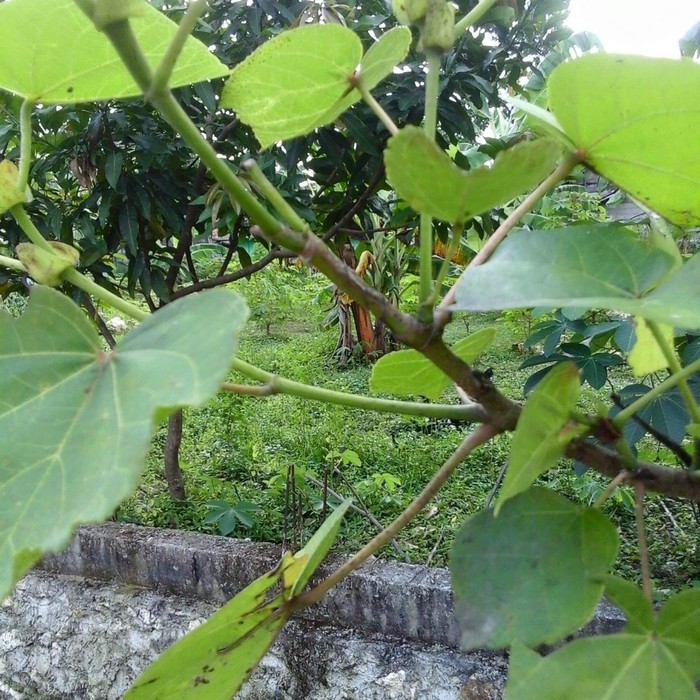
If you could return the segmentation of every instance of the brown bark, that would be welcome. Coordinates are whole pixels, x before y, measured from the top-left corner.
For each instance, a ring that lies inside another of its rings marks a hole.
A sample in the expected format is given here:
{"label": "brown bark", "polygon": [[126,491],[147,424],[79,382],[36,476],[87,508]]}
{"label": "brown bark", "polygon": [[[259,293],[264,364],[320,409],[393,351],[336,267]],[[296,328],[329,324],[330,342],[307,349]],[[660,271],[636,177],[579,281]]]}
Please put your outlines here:
{"label": "brown bark", "polygon": [[186,492],[182,473],[179,462],[179,453],[182,437],[183,416],[182,410],[178,410],[168,418],[168,426],[164,457],[165,475],[170,495],[173,500],[181,501],[186,499]]}

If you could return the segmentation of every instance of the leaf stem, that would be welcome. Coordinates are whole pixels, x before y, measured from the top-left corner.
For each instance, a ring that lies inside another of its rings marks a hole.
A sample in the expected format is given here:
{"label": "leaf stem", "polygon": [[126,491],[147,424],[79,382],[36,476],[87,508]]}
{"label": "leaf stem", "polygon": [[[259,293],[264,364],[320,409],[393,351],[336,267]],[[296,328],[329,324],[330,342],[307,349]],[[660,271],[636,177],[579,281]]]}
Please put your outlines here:
{"label": "leaf stem", "polygon": [[[486,413],[479,404],[464,405],[432,404],[385,399],[374,397],[357,395],[308,385],[278,376],[250,364],[236,357],[230,367],[248,377],[264,384],[265,391],[258,394],[265,396],[281,393],[319,401],[341,405],[352,408],[382,412],[387,412],[433,418],[449,418],[457,420],[480,422],[486,420]],[[236,385],[224,383],[221,390],[237,393]]]}
{"label": "leaf stem", "polygon": [[621,429],[627,421],[636,413],[641,410],[659,396],[700,370],[700,358],[685,367],[680,369],[665,380],[651,388],[648,392],[619,412],[613,419],[613,424],[616,428]]}
{"label": "leaf stem", "polygon": [[398,132],[398,128],[391,118],[376,100],[371,93],[363,84],[361,75],[353,79],[353,84],[360,93],[363,99],[371,109],[392,136]]}
{"label": "leaf stem", "polygon": [[643,591],[645,596],[650,603],[652,602],[652,590],[649,561],[644,519],[644,498],[645,488],[643,483],[636,482],[634,486],[635,492],[635,519],[639,551]]}
{"label": "leaf stem", "polygon": [[155,71],[145,99],[150,100],[151,96],[166,90],[170,77],[183,48],[195,27],[199,18],[207,6],[209,0],[191,0],[187,9],[179,24],[178,29]]}
{"label": "leaf stem", "polygon": [[475,449],[495,436],[501,430],[488,424],[482,424],[473,430],[434,475],[423,490],[399,516],[386,528],[316,587],[296,598],[294,602],[294,609],[306,608],[320,600],[332,587],[359,567],[363,562],[391,540],[423,509],[436,494],[461,462]]}
{"label": "leaf stem", "polygon": [[[420,217],[419,240],[419,301],[418,318],[424,322],[428,322],[432,319],[433,293],[432,257],[433,253],[433,221],[431,216],[421,213]],[[423,130],[427,137],[434,142],[437,125],[437,119],[441,53],[435,50],[426,51],[427,65],[425,84],[425,97]]]}
{"label": "leaf stem", "polygon": [[[656,342],[661,349],[672,375],[678,374],[682,369],[673,347],[668,342],[658,323],[647,319],[647,324]],[[700,409],[685,378],[679,380],[678,387],[680,392],[691,416],[693,423],[700,423]]]}
{"label": "leaf stem", "polygon": [[[101,300],[136,320],[144,320],[149,314],[132,303],[114,294],[79,272],[74,268],[68,268],[61,277],[75,286]],[[27,214],[22,205],[16,205],[10,209],[13,216],[31,242],[54,256],[56,252],[43,237]]]}
{"label": "leaf stem", "polygon": [[458,39],[463,32],[481,19],[481,17],[499,0],[481,0],[471,11],[455,24],[454,30],[455,38]]}
{"label": "leaf stem", "polygon": [[0,266],[5,268],[14,270],[22,273],[26,273],[26,270],[24,266],[20,261],[6,256],[0,255]]}
{"label": "leaf stem", "polygon": [[24,193],[28,185],[29,173],[32,157],[32,133],[31,116],[34,106],[34,102],[29,100],[23,100],[20,110],[20,152],[19,173],[17,186],[20,192]]}
{"label": "leaf stem", "polygon": [[611,480],[602,494],[596,501],[593,507],[599,510],[607,500],[618,487],[630,478],[630,472],[626,471],[621,471],[615,478]]}
{"label": "leaf stem", "polygon": [[69,268],[62,275],[63,279],[96,298],[136,320],[141,321],[148,317],[149,313],[140,308],[134,304],[114,294],[79,272],[74,268]]}
{"label": "leaf stem", "polygon": [[301,232],[309,230],[308,225],[296,212],[264,174],[254,159],[248,159],[241,165],[247,177],[255,184],[262,195],[272,206],[282,218],[293,230]]}
{"label": "leaf stem", "polygon": [[19,204],[12,207],[10,211],[12,215],[26,236],[32,243],[53,255],[55,252],[27,214],[23,205]]}
{"label": "leaf stem", "polygon": [[[183,110],[170,91],[165,90],[160,92],[149,94],[150,101],[153,105],[198,156],[217,180],[267,235],[278,236],[284,231],[279,221],[266,209],[231,170],[225,160],[219,158],[216,152]],[[106,26],[104,30],[125,65],[143,92],[147,95],[153,80],[153,73],[136,39],[129,21],[121,21]]]}
{"label": "leaf stem", "polygon": [[580,157],[575,154],[568,154],[550,175],[538,185],[504,221],[495,232],[491,235],[486,243],[472,260],[460,278],[450,290],[440,304],[440,308],[446,308],[454,303],[456,290],[462,278],[470,267],[480,265],[484,263],[525,214],[529,212],[542,197],[559,182],[565,178],[580,161]]}

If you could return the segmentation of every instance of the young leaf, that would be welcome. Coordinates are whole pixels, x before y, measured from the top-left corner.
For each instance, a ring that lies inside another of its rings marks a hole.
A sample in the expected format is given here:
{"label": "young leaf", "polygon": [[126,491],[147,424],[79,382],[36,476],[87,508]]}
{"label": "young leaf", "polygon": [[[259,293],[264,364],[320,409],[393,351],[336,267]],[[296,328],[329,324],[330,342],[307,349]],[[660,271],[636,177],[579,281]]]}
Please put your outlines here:
{"label": "young leaf", "polygon": [[0,160],[0,215],[14,206],[27,201],[27,197],[25,193],[21,192],[17,185],[19,177],[19,172],[17,166],[9,160]]}
{"label": "young leaf", "polygon": [[536,186],[553,170],[561,154],[561,148],[554,139],[544,139],[521,143],[499,154],[491,167],[484,166],[470,171],[459,169],[446,154],[417,127],[407,126],[391,138],[384,155],[388,179],[398,194],[415,210],[454,224],[462,224],[476,215],[507,202]]}
{"label": "young leaf", "polygon": [[[0,44],[0,87],[32,101],[46,104],[83,102],[138,96],[141,92],[104,33],[99,31],[73,0],[15,0],[0,4],[0,24],[3,30],[3,40]],[[177,29],[177,25],[144,1],[143,14],[130,20],[136,36],[152,68],[158,65]],[[229,70],[201,43],[191,37],[186,43],[172,74],[170,86],[176,87],[225,75]]]}
{"label": "young leaf", "polygon": [[279,583],[286,568],[295,565],[293,556],[288,552],[277,568],[252,582],[204,623],[168,649],[141,674],[123,698],[127,700],[230,700],[276,638],[288,615],[283,609],[284,601],[281,595],[276,595],[266,602],[270,590]]}
{"label": "young leaf", "polygon": [[[635,334],[636,340],[633,348],[629,355],[628,360],[635,377],[643,376],[664,369],[669,365],[661,348],[653,335],[646,322],[643,318],[635,318]],[[669,347],[673,347],[673,327],[660,324],[661,329]]]}
{"label": "young leaf", "polygon": [[458,533],[450,554],[450,566],[455,597],[455,609],[464,649],[505,647],[517,640],[527,645],[551,643],[581,627],[592,615],[603,591],[603,579],[616,556],[618,544],[616,529],[597,509],[578,507],[563,497],[545,489],[533,488],[509,500],[496,518],[491,510],[483,511],[469,519]]}
{"label": "young leaf", "polygon": [[586,224],[566,229],[533,231],[516,231],[507,238],[484,265],[467,269],[457,288],[454,310],[486,311],[539,306],[550,308],[570,306],[608,309],[632,314],[671,325],[689,328],[700,328],[700,253],[694,256],[680,268],[667,276],[675,265],[672,257],[641,240],[619,225]]}
{"label": "young leaf", "polygon": [[30,276],[38,283],[54,287],[61,283],[63,274],[67,269],[77,266],[80,256],[79,252],[71,246],[57,241],[49,241],[49,245],[54,251],[50,252],[39,246],[32,243],[20,243],[16,248],[17,257],[23,264]]}
{"label": "young leaf", "polygon": [[351,499],[347,499],[332,512],[302,550],[294,556],[305,560],[305,565],[299,572],[291,587],[290,595],[294,596],[300,593],[325,556],[335,540],[344,516],[351,504]]}
{"label": "young leaf", "polygon": [[[247,316],[246,304],[235,293],[219,290],[187,297],[160,310],[129,333],[113,352],[104,353],[93,326],[71,300],[47,287],[34,287],[26,313],[16,320],[0,312],[0,434],[4,435],[0,466],[0,597],[7,594],[18,577],[44,552],[56,551],[65,546],[77,524],[106,519],[137,484],[155,421],[177,406],[202,404],[216,390],[225,375],[237,343],[237,336]],[[224,311],[228,322],[220,322]]]}
{"label": "young leaf", "polygon": [[221,106],[235,110],[242,121],[252,126],[256,136],[264,149],[277,141],[306,133],[331,120],[327,116],[349,87],[348,78],[360,63],[362,48],[360,40],[351,30],[336,24],[306,26],[286,31],[261,45],[258,49],[235,68],[222,93]]}
{"label": "young leaf", "polygon": [[700,173],[696,166],[700,159],[700,141],[689,136],[700,132],[700,65],[694,62],[599,53],[585,56],[557,67],[548,81],[550,109],[575,147],[584,153],[586,162],[597,172],[618,185],[670,221],[682,227],[697,226],[700,222]]}
{"label": "young leaf", "polygon": [[[436,401],[450,384],[450,379],[438,368],[416,350],[401,350],[383,356],[373,367],[370,382],[371,391],[410,395],[418,394]],[[471,363],[491,345],[495,338],[495,328],[485,328],[474,333],[455,344],[450,350],[467,363]]]}
{"label": "young leaf", "polygon": [[511,451],[508,467],[495,509],[496,516],[507,500],[530,487],[537,477],[549,469],[562,456],[567,445],[575,436],[575,430],[565,429],[578,400],[580,389],[578,370],[572,362],[565,362],[555,366],[537,386],[528,399],[520,415],[512,442]]}
{"label": "young leaf", "polygon": [[[250,584],[203,624],[167,650],[143,673],[125,696],[123,700],[228,700],[233,697],[266,651],[271,645],[290,614],[284,605],[303,589],[333,543],[345,513],[352,502],[347,499],[330,515],[304,548],[294,555],[286,553],[277,568]],[[282,590],[280,594],[272,597],[271,589],[280,583]]]}
{"label": "young leaf", "polygon": [[671,598],[660,611],[655,629],[588,638],[576,640],[546,657],[535,658],[517,651],[516,663],[511,666],[506,691],[509,700],[540,700],[544,698],[585,698],[593,700],[608,698],[633,698],[637,700],[698,700],[695,683],[700,676],[700,591],[686,591]]}

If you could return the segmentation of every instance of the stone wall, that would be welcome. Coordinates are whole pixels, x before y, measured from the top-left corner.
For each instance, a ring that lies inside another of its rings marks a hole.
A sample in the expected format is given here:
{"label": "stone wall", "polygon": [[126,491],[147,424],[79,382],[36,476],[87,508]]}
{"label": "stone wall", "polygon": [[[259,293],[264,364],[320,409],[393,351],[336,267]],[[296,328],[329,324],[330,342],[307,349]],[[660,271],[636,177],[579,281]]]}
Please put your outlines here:
{"label": "stone wall", "polygon": [[[14,595],[0,605],[0,700],[117,700],[143,668],[161,651],[199,623],[246,584],[275,565],[280,553],[277,547],[191,533],[109,524],[80,529],[66,553],[49,557],[18,585]],[[506,664],[503,656],[489,652],[459,653],[447,571],[373,560],[347,578],[319,604],[289,623],[239,695],[242,700],[342,700],[406,699],[437,700],[494,700],[501,696]],[[615,609],[603,605],[587,631],[600,632],[618,629],[622,620]],[[326,572],[335,564],[325,564]]]}

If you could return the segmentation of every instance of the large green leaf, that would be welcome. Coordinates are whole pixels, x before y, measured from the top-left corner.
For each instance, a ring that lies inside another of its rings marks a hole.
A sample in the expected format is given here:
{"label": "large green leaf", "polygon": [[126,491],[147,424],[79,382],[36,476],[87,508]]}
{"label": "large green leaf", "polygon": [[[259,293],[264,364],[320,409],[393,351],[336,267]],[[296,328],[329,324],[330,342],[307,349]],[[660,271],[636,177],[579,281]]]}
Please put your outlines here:
{"label": "large green leaf", "polygon": [[234,69],[223,91],[221,105],[235,110],[244,122],[251,125],[262,147],[266,148],[275,142],[308,133],[315,128],[331,122],[360,98],[360,93],[351,87],[349,80],[358,67],[365,88],[370,89],[391,73],[395,65],[406,56],[412,35],[407,28],[396,28],[388,32],[362,56],[362,44],[354,32],[335,23],[300,27],[283,33],[266,42]]}
{"label": "large green leaf", "polygon": [[[136,96],[141,92],[105,35],[97,30],[73,0],[14,0],[0,4],[0,26],[3,32],[0,47],[0,87],[30,100],[43,103],[70,103]],[[131,20],[136,35],[151,66],[158,65],[177,29],[177,25],[144,1],[143,14]],[[201,43],[190,37],[185,46],[173,72],[170,84],[175,87],[225,75],[228,69]]]}
{"label": "large green leaf", "polygon": [[507,700],[529,700],[581,698],[588,700],[606,700],[614,698],[633,698],[639,700],[697,700],[698,696],[695,683],[700,676],[700,591],[685,591],[671,598],[661,610],[654,630],[617,634],[576,640],[544,658],[518,645],[512,650],[510,672],[506,692]]}
{"label": "large green leaf", "polygon": [[247,316],[246,303],[234,293],[222,290],[187,297],[157,312],[131,331],[113,352],[103,352],[93,326],[69,299],[45,286],[33,289],[26,313],[16,320],[0,312],[0,498],[0,597],[5,595],[17,579],[42,553],[63,548],[77,524],[106,519],[137,484],[155,421],[175,406],[202,404],[215,391],[224,377],[236,347],[238,333]]}
{"label": "large green leaf", "polygon": [[568,307],[609,309],[632,314],[678,327],[700,328],[700,255],[696,255],[670,275],[675,265],[673,258],[661,250],[642,241],[619,225],[587,224],[566,229],[535,231],[517,231],[511,234],[484,265],[468,268],[459,283],[454,310],[484,311],[541,306],[547,308]]}
{"label": "large green leaf", "polygon": [[567,427],[571,419],[571,413],[577,403],[580,391],[580,382],[577,368],[572,362],[564,362],[554,367],[537,386],[528,399],[519,417],[512,443],[508,467],[495,509],[496,516],[506,501],[530,487],[536,478],[552,467],[563,454],[567,445],[576,435],[576,428]]}
{"label": "large green leaf", "polygon": [[260,659],[273,642],[292,610],[286,603],[300,593],[333,543],[343,518],[351,503],[348,499],[331,514],[302,550],[294,556],[287,552],[277,568],[254,581],[218,611],[204,624],[197,628],[167,650],[140,676],[123,700],[228,700],[234,696]]}
{"label": "large green leaf", "polygon": [[550,108],[567,135],[584,156],[586,162],[598,172],[674,223],[684,227],[700,225],[700,140],[694,137],[700,130],[700,64],[687,61],[603,54],[594,54],[558,66],[548,82]]}
{"label": "large green leaf", "polygon": [[450,566],[455,597],[455,609],[464,649],[505,647],[517,640],[528,645],[551,643],[581,627],[592,615],[603,591],[603,579],[616,556],[618,540],[614,526],[596,509],[578,507],[563,497],[545,489],[533,488],[514,497],[504,504],[497,518],[491,510],[483,511],[467,521],[457,535],[450,554]]}
{"label": "large green leaf", "polygon": [[[384,356],[374,365],[370,380],[370,386],[373,391],[409,395],[421,395],[436,401],[449,385],[451,380],[435,365],[416,350],[400,350]],[[495,328],[484,328],[455,343],[451,350],[465,362],[471,363],[491,345],[495,338]]]}
{"label": "large green leaf", "polygon": [[521,143],[500,154],[491,167],[483,166],[470,171],[461,170],[419,127],[407,126],[392,137],[385,152],[385,160],[388,178],[398,195],[416,210],[454,224],[464,223],[476,215],[509,201],[539,184],[554,169],[562,149],[554,139],[544,139]]}

